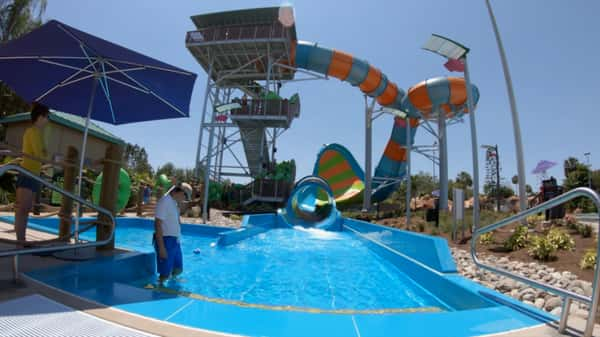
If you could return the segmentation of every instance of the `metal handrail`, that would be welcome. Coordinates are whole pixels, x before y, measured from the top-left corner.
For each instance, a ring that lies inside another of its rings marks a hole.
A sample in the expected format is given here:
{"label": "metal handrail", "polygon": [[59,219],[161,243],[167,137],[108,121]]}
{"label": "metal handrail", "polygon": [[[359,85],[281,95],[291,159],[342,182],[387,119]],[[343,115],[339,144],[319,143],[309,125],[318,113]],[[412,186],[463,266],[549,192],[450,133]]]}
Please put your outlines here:
{"label": "metal handrail", "polygon": [[[588,297],[535,280],[517,274],[507,270],[482,263],[477,257],[476,246],[478,237],[483,234],[505,226],[518,221],[535,214],[557,206],[578,197],[586,197],[592,200],[595,204],[596,208],[600,210],[600,196],[594,191],[588,188],[581,187],[572,190],[538,205],[485,227],[479,228],[473,233],[471,241],[471,256],[476,266],[502,275],[560,296],[564,299],[559,326],[559,332],[564,332],[566,328],[570,307],[571,301],[576,300],[588,304],[590,307],[583,336],[588,337],[592,336],[595,315],[597,311],[598,305],[599,293],[597,288],[599,280],[600,258],[596,258],[596,262],[592,287],[592,295]],[[596,257],[600,251],[600,241],[598,241],[596,249]],[[600,218],[598,220],[600,226]]]}
{"label": "metal handrail", "polygon": [[114,236],[115,226],[116,222],[112,213],[106,209],[98,206],[70,192],[64,190],[48,182],[36,175],[18,165],[10,164],[0,165],[0,177],[9,170],[14,170],[38,182],[52,190],[76,201],[80,204],[96,210],[105,215],[110,219],[112,226],[109,237],[106,240],[73,244],[68,244],[44,247],[13,249],[0,251],[0,257],[13,256],[15,260],[13,266],[15,279],[18,279],[18,256],[27,254],[60,251],[79,248],[94,247],[104,245],[110,243]]}

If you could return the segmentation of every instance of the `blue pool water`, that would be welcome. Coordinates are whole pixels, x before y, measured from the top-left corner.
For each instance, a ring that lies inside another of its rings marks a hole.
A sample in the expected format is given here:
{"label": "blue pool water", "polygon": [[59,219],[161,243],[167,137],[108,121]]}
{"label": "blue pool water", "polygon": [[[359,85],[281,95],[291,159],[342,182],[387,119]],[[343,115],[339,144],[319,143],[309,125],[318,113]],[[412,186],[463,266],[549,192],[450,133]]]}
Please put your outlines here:
{"label": "blue pool water", "polygon": [[[211,240],[207,238],[184,236],[182,242],[184,261],[184,272],[181,277],[182,281],[167,286],[209,297],[277,306],[292,306],[325,309],[350,309],[359,310],[393,308],[436,307],[442,309],[444,305],[388,261],[381,258],[346,232],[328,232],[314,229],[308,230],[286,229],[282,228],[271,230],[230,246],[210,248]],[[194,248],[200,248],[201,254],[193,254]],[[152,280],[144,279],[137,284],[143,284]]]}
{"label": "blue pool water", "polygon": [[[372,337],[387,336],[393,331],[412,336],[476,336],[529,327],[553,320],[552,316],[468,280],[458,275],[445,240],[344,218],[343,232],[278,228],[276,215],[255,216],[248,226],[266,225],[261,234],[259,229],[228,232],[225,228],[197,225],[183,225],[184,274],[177,280],[166,284],[169,289],[146,289],[149,283],[156,283],[152,243],[153,221],[149,219],[117,218],[116,247],[140,251],[110,257],[29,272],[28,276],[54,287],[105,305],[148,317],[185,326],[249,336],[343,336]],[[56,233],[57,219],[32,219],[31,227]],[[229,245],[215,245],[218,239],[230,236]],[[95,239],[95,233],[91,231],[81,236],[87,239]],[[192,253],[199,247],[200,254]]]}
{"label": "blue pool water", "polygon": [[[348,232],[332,232],[315,229],[301,229],[277,228],[228,246],[220,247],[215,245],[216,236],[200,235],[184,230],[181,240],[184,264],[184,272],[177,280],[165,283],[167,287],[180,292],[188,292],[208,297],[272,306],[289,306],[330,310],[341,309],[361,310],[433,307],[437,310],[447,310],[447,306],[387,260],[376,254]],[[151,220],[135,219],[118,219],[115,246],[142,252],[153,252],[152,242],[153,224]],[[130,281],[134,285],[141,288],[150,284],[157,284],[156,275]],[[95,229],[81,234],[82,239],[95,240]],[[38,224],[54,231],[54,223],[38,220]],[[193,252],[197,249],[201,250],[199,254]]]}

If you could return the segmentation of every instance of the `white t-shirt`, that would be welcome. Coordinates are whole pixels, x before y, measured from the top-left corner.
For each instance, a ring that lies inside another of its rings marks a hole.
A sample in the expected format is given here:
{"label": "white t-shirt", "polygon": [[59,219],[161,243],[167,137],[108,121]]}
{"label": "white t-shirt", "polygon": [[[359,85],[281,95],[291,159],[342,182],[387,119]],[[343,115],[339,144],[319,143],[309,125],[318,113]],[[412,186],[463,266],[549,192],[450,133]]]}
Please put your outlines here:
{"label": "white t-shirt", "polygon": [[179,209],[177,203],[170,195],[171,194],[166,194],[161,198],[157,204],[155,212],[155,217],[161,220],[161,224],[163,236],[170,236],[179,237],[180,235]]}

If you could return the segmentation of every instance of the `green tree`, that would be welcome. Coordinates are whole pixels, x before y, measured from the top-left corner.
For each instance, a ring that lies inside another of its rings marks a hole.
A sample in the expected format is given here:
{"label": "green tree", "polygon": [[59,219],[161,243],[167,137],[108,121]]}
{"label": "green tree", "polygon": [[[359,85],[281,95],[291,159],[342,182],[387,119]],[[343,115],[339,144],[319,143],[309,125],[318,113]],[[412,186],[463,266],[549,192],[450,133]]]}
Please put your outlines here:
{"label": "green tree", "polygon": [[[46,0],[0,0],[0,45],[17,38],[42,25],[42,16],[45,11],[47,2]],[[29,104],[16,95],[13,90],[4,84],[0,82],[0,114],[4,116],[30,110]]]}
{"label": "green tree", "polygon": [[131,173],[142,174],[149,176],[153,176],[153,170],[148,160],[148,155],[144,147],[142,147],[136,144],[131,144],[127,143],[125,148],[124,155],[124,159],[126,163],[128,169]]}
{"label": "green tree", "polygon": [[471,176],[468,172],[462,171],[460,172],[459,172],[455,180],[456,187],[459,188],[467,189],[472,187],[473,183],[472,177]]}
{"label": "green tree", "polygon": [[472,189],[473,181],[471,176],[468,172],[462,171],[457,174],[457,176],[454,181],[450,180],[449,183],[449,198],[452,198],[452,188],[456,188],[464,190],[464,199],[470,199],[473,195],[473,191]]}
{"label": "green tree", "polygon": [[[496,192],[496,185],[492,184],[487,184],[483,185],[484,193],[490,201],[491,200],[496,200],[497,195]],[[504,185],[500,185],[500,194],[501,198],[507,198],[514,195],[514,191],[511,187]]]}
{"label": "green tree", "polygon": [[574,157],[570,157],[565,160],[563,165],[565,178],[566,177],[568,177],[572,172],[576,171],[585,170],[587,171],[587,166],[582,163],[580,163],[578,159]]}
{"label": "green tree", "polygon": [[526,192],[529,196],[530,195],[534,193],[533,191],[533,188],[530,186],[532,185],[526,184]]}
{"label": "green tree", "polygon": [[174,174],[176,169],[174,164],[170,162],[167,162],[165,165],[161,166],[157,169],[156,175],[159,176],[159,175],[164,174],[168,177],[172,177]]}

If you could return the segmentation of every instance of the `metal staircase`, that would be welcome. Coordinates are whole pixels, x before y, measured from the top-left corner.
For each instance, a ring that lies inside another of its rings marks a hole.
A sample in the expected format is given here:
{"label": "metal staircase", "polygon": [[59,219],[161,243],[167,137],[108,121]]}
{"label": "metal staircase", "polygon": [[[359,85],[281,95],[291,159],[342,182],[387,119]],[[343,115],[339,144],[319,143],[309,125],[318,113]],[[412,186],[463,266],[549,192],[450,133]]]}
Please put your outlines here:
{"label": "metal staircase", "polygon": [[263,164],[267,164],[269,161],[269,154],[266,139],[266,132],[265,128],[247,126],[247,123],[238,123],[241,138],[250,174],[254,176],[260,174]]}

